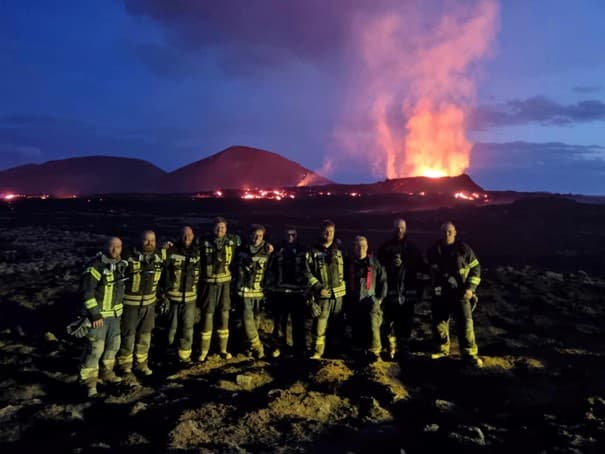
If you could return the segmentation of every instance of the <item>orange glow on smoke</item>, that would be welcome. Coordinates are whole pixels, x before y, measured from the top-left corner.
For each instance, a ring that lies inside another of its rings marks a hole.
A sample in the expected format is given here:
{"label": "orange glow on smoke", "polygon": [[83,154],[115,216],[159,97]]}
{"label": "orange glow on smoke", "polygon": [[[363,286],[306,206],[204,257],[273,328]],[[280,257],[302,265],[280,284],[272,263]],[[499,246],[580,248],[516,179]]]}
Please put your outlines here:
{"label": "orange glow on smoke", "polygon": [[[376,176],[385,176],[390,179],[414,176],[438,177],[460,175],[469,167],[472,145],[467,135],[468,116],[475,102],[477,81],[480,74],[480,63],[488,56],[498,29],[499,3],[495,0],[472,0],[468,2],[429,2],[430,7],[421,7],[419,2],[401,2],[402,7],[358,17],[355,23],[355,33],[358,39],[361,72],[353,84],[351,99],[345,109],[344,128],[336,130],[336,136],[348,158],[354,158],[369,165]],[[366,134],[359,133],[358,124],[368,124],[372,125]]]}

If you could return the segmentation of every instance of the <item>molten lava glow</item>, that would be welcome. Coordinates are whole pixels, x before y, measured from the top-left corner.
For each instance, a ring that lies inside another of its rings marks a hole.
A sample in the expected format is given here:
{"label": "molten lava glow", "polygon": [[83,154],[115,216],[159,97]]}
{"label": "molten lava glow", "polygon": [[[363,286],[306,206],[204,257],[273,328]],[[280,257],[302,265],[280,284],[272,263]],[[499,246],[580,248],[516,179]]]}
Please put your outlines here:
{"label": "molten lava glow", "polygon": [[[360,58],[360,75],[352,84],[351,100],[345,107],[348,117],[344,118],[342,129],[336,130],[336,137],[349,158],[365,163],[375,175],[396,178],[415,176],[441,177],[459,175],[469,167],[472,145],[466,134],[469,113],[475,101],[475,88],[480,62],[488,56],[498,28],[499,5],[496,0],[471,0],[464,2],[404,2],[390,10],[359,17],[354,26],[358,39]],[[371,126],[371,130],[363,134],[357,132],[359,123]]]}
{"label": "molten lava glow", "polygon": [[286,191],[282,189],[270,189],[272,190],[259,189],[253,190],[249,189],[245,189],[244,193],[239,197],[244,200],[264,199],[281,201],[281,200],[289,198],[290,199],[294,199],[295,195]]}
{"label": "molten lava glow", "polygon": [[469,200],[470,201],[481,200],[486,203],[489,202],[487,193],[481,194],[474,192],[470,194],[468,194],[465,192],[461,191],[454,194],[455,199]]}

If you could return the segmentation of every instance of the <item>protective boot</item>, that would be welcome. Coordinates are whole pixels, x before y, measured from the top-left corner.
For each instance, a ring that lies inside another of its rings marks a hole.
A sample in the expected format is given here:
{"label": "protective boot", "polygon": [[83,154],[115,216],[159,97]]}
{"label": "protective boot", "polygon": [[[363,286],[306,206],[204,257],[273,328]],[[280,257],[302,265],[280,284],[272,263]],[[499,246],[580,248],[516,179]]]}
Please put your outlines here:
{"label": "protective boot", "polygon": [[153,372],[148,366],[148,362],[146,361],[142,361],[144,362],[137,362],[135,369],[136,372],[144,376],[150,376],[154,373]]}
{"label": "protective boot", "polygon": [[120,383],[123,379],[115,374],[114,369],[115,361],[103,361],[101,370],[100,371],[100,377],[104,382],[109,383]]}
{"label": "protective boot", "polygon": [[471,355],[463,357],[465,358],[463,359],[470,365],[477,368],[481,368],[485,365],[484,364],[483,360],[476,355]]}
{"label": "protective boot", "polygon": [[261,342],[260,343],[260,339],[257,335],[257,337],[251,341],[250,346],[253,356],[257,359],[262,359],[264,356],[264,348]]}
{"label": "protective boot", "polygon": [[209,332],[201,332],[201,345],[200,354],[198,358],[199,363],[200,362],[204,362],[206,359],[208,355],[210,347],[211,341],[211,337],[212,333],[211,331]]}
{"label": "protective boot", "polygon": [[317,336],[315,339],[314,353],[312,354],[311,359],[318,359],[322,358],[323,355],[325,350],[325,336]]}
{"label": "protective boot", "polygon": [[232,355],[228,352],[227,347],[228,347],[229,331],[228,329],[220,330],[220,328],[217,332],[219,340],[219,350],[221,358],[226,360],[232,358]]}
{"label": "protective boot", "polygon": [[91,377],[84,380],[82,382],[85,391],[87,395],[87,397],[94,397],[98,394],[97,387],[97,377]]}

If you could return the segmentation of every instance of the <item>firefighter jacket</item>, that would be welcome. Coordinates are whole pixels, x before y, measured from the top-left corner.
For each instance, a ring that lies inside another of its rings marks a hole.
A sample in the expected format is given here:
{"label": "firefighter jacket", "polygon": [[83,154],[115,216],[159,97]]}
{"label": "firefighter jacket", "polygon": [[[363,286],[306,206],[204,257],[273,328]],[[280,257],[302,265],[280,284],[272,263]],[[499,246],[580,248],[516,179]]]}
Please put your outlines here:
{"label": "firefighter jacket", "polygon": [[424,287],[428,282],[430,276],[427,263],[421,252],[413,242],[409,241],[408,237],[406,234],[402,240],[395,236],[383,244],[379,249],[377,255],[378,259],[386,270],[388,286],[388,293],[390,297],[395,298],[402,304],[406,299],[415,298],[420,298]]}
{"label": "firefighter jacket", "polygon": [[95,321],[107,317],[120,317],[123,311],[123,301],[125,285],[127,280],[126,274],[127,266],[127,262],[121,259],[115,260],[108,257],[103,253],[99,252],[86,268],[82,277],[80,288],[84,302],[84,306],[91,321]]}
{"label": "firefighter jacket", "polygon": [[308,286],[305,270],[306,250],[297,242],[293,243],[283,242],[270,256],[268,267],[266,274],[266,290],[277,293],[292,293],[301,294],[305,292]]}
{"label": "firefighter jacket", "polygon": [[347,276],[347,303],[354,304],[369,298],[376,302],[381,302],[387,295],[387,276],[384,268],[375,257],[368,255],[364,259],[352,258],[346,262]]}
{"label": "firefighter jacket", "polygon": [[231,273],[232,261],[235,256],[237,248],[241,245],[241,241],[238,235],[227,234],[221,239],[214,237],[208,238],[200,243],[201,265],[201,280],[205,283],[222,283],[231,281]]}
{"label": "firefighter jacket", "polygon": [[317,297],[322,288],[331,292],[330,298],[336,298],[345,296],[346,292],[344,273],[344,257],[337,241],[335,241],[327,248],[319,242],[306,253],[305,271],[307,279],[307,286],[315,292]]}
{"label": "firefighter jacket", "polygon": [[427,256],[430,267],[432,283],[435,289],[439,289],[445,294],[454,294],[461,295],[465,290],[469,289],[474,292],[481,281],[480,276],[481,270],[479,262],[473,250],[466,243],[456,240],[453,244],[447,245],[440,241],[434,244],[428,251]]}
{"label": "firefighter jacket", "polygon": [[124,304],[130,306],[143,306],[155,303],[157,299],[158,287],[160,280],[166,261],[167,253],[165,249],[148,254],[144,254],[136,249],[128,253],[124,257],[128,264],[127,273],[129,280],[126,286],[124,298]]}
{"label": "firefighter jacket", "polygon": [[264,297],[264,282],[269,256],[268,245],[264,240],[259,247],[248,245],[239,249],[237,255],[237,270],[235,286],[235,290],[238,296],[242,298],[251,298],[260,299]]}
{"label": "firefighter jacket", "polygon": [[179,242],[166,251],[166,264],[163,287],[169,300],[175,302],[182,302],[186,303],[195,302],[197,298],[197,292],[200,275],[200,254],[199,249],[195,244],[191,244],[187,249],[183,244]]}

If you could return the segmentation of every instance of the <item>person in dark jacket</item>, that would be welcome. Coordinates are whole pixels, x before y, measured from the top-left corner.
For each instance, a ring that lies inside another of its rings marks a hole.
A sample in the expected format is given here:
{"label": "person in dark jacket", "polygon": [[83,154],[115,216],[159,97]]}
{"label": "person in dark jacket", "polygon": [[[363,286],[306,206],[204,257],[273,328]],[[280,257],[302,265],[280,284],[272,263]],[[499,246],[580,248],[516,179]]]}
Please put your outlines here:
{"label": "person in dark jacket", "polygon": [[469,245],[457,239],[457,232],[454,224],[450,221],[443,224],[441,228],[442,239],[434,244],[428,251],[427,256],[430,267],[433,296],[432,305],[434,332],[437,350],[431,356],[436,359],[448,356],[450,352],[450,343],[449,328],[451,316],[455,319],[458,339],[462,356],[475,366],[481,367],[483,363],[478,356],[478,349],[475,338],[472,311],[473,304],[476,300],[476,290],[481,280],[481,270],[479,262],[474,252]]}
{"label": "person in dark jacket", "polygon": [[426,262],[419,248],[408,238],[406,221],[398,217],[394,222],[394,232],[392,237],[379,248],[377,256],[381,264],[385,267],[388,281],[388,294],[383,303],[383,316],[382,335],[385,357],[393,360],[399,352],[404,355],[409,351],[409,343],[412,335],[415,305],[421,298],[429,278]]}
{"label": "person in dark jacket", "polygon": [[345,299],[345,312],[351,322],[353,334],[353,344],[359,344],[363,347],[368,358],[372,361],[378,360],[382,349],[380,331],[382,320],[382,303],[387,294],[387,276],[383,267],[377,259],[368,253],[368,242],[365,236],[356,236],[354,243],[354,254],[347,262],[347,291]]}
{"label": "person in dark jacket", "polygon": [[92,326],[88,333],[85,355],[79,373],[80,380],[85,386],[89,397],[95,396],[97,392],[97,383],[99,378],[108,383],[118,383],[122,380],[114,372],[115,360],[120,344],[120,320],[123,310],[123,302],[127,263],[121,259],[122,241],[117,237],[113,237],[108,240],[106,251],[98,253],[92,261],[88,263],[81,280],[80,290],[83,300],[83,306]]}
{"label": "person in dark jacket", "polygon": [[307,280],[305,274],[305,258],[306,248],[300,243],[296,228],[292,226],[287,226],[284,231],[284,238],[270,257],[267,271],[265,288],[270,307],[274,317],[274,327],[273,334],[277,345],[272,355],[277,358],[287,346],[287,331],[289,319],[291,316],[292,330],[292,337],[294,353],[298,356],[302,356],[305,352],[305,320],[306,300],[305,293],[307,286]]}
{"label": "person in dark jacket", "polygon": [[164,297],[169,303],[168,319],[169,317],[168,346],[174,345],[178,332],[178,341],[177,350],[178,358],[183,366],[191,363],[193,336],[193,330],[196,312],[196,304],[198,297],[198,285],[200,274],[200,250],[194,242],[194,232],[190,226],[186,226],[182,229],[181,240],[169,247],[166,252],[166,266],[163,281]]}
{"label": "person in dark jacket", "polygon": [[152,331],[155,325],[156,305],[158,294],[158,288],[166,260],[166,249],[156,250],[156,233],[151,230],[145,230],[141,236],[141,248],[134,248],[126,253],[123,258],[128,262],[127,275],[129,279],[126,286],[124,301],[124,310],[121,322],[121,345],[117,357],[118,366],[124,376],[130,376],[133,372],[133,362],[135,371],[145,376],[153,375],[148,365],[148,356],[151,343]]}

